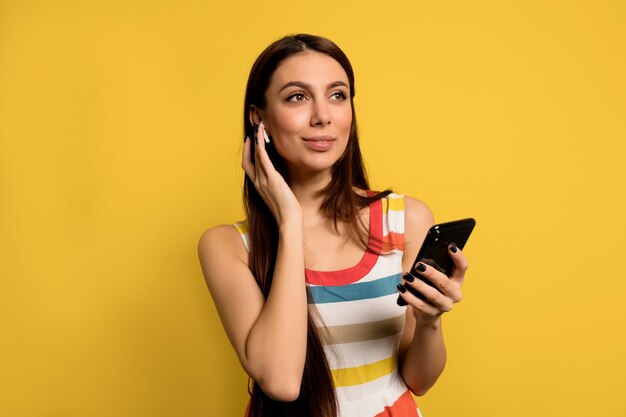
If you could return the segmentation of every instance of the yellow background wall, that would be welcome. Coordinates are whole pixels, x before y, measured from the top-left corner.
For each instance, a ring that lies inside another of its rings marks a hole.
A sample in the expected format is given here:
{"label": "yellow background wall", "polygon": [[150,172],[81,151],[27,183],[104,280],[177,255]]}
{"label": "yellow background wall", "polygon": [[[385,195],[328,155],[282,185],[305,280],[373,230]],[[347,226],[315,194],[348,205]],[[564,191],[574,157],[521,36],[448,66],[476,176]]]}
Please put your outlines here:
{"label": "yellow background wall", "polygon": [[98,1],[0,1],[0,417],[242,416],[247,398],[245,377],[223,332],[201,274],[196,255],[197,239],[207,227],[241,219],[241,117],[245,81],[253,60],[267,44],[287,33],[310,32],[330,37],[345,50],[357,70],[356,103],[364,153],[375,188],[390,187],[428,202],[439,221],[474,215],[479,223],[466,251],[471,261],[462,302],[444,320],[450,362],[438,384],[418,401],[425,416],[626,416],[626,332],[624,255],[625,215],[626,3],[620,0],[554,1],[324,1],[308,2]]}

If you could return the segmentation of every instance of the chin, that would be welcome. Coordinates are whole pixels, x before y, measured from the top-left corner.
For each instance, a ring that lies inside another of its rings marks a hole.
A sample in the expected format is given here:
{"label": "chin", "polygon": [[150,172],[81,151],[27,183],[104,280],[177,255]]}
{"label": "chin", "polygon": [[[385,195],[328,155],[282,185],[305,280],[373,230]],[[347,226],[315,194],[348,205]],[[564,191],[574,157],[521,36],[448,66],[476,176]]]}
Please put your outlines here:
{"label": "chin", "polygon": [[293,155],[296,158],[290,158],[286,155],[282,156],[290,167],[290,170],[293,169],[297,171],[301,171],[318,172],[330,170],[340,159],[346,151],[345,146],[340,149],[336,149],[326,152],[313,152],[306,150]]}
{"label": "chin", "polygon": [[303,165],[305,165],[310,169],[316,171],[322,171],[331,169],[337,162],[340,159],[341,155],[327,155],[319,155],[306,161]]}

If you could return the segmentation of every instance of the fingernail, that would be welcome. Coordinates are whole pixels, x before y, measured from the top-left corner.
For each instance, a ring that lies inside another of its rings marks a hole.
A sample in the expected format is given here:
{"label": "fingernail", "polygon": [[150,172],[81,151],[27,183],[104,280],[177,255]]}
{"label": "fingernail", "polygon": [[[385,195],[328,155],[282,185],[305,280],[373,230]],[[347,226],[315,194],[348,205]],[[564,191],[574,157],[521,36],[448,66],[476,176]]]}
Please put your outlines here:
{"label": "fingernail", "polygon": [[397,287],[398,291],[402,292],[400,293],[405,293],[406,291],[406,289],[403,284],[398,284]]}
{"label": "fingernail", "polygon": [[425,272],[426,270],[426,266],[422,263],[420,262],[417,266],[417,270],[420,272]]}
{"label": "fingernail", "polygon": [[407,273],[406,272],[403,276],[404,279],[408,282],[413,282],[414,278],[411,274]]}
{"label": "fingernail", "polygon": [[450,248],[451,252],[456,253],[457,251],[457,247],[455,243],[451,243],[450,246]]}
{"label": "fingernail", "polygon": [[398,306],[405,306],[409,304],[400,296],[398,296],[397,303]]}
{"label": "fingernail", "polygon": [[248,136],[244,136],[244,141],[243,139],[244,143],[245,143],[248,138]]}
{"label": "fingernail", "polygon": [[255,123],[253,123],[253,128],[254,132],[257,132],[259,127],[259,124]]}

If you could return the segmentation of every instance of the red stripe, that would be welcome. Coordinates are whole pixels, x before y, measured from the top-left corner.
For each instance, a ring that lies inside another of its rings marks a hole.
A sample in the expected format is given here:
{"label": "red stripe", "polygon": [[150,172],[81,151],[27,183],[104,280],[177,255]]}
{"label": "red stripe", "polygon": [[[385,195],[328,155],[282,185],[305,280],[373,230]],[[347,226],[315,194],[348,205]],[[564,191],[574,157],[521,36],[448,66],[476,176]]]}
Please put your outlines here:
{"label": "red stripe", "polygon": [[[379,255],[370,251],[366,251],[358,264],[350,268],[334,271],[318,271],[306,269],[305,273],[308,284],[331,286],[346,285],[357,281],[369,273],[378,260]],[[368,246],[375,252],[381,251],[381,241],[383,240],[382,213],[382,202],[380,199],[370,203],[370,230]]]}
{"label": "red stripe", "polygon": [[389,234],[384,237],[383,240],[382,252],[385,253],[391,252],[391,251],[396,249],[400,250],[404,250],[404,233],[389,232]]}
{"label": "red stripe", "polygon": [[416,404],[409,390],[408,390],[396,400],[392,406],[385,406],[384,411],[373,417],[419,417]]}

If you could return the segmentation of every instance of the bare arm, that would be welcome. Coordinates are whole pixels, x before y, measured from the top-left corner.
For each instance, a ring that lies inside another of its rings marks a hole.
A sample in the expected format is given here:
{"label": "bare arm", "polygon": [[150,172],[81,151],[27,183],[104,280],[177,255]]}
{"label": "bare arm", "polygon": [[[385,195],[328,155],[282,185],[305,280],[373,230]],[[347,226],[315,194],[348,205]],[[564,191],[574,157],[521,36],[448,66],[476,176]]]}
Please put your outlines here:
{"label": "bare arm", "polygon": [[245,371],[259,384],[265,393],[278,400],[290,401],[298,397],[306,350],[306,340],[307,310],[302,249],[297,243],[301,230],[296,227],[281,232],[272,287],[266,301],[247,265],[247,252],[234,226],[220,226],[204,233],[199,242],[198,250],[203,273],[225,330]]}
{"label": "bare arm", "polygon": [[[405,327],[400,344],[399,368],[404,381],[412,392],[417,395],[424,395],[436,381],[443,371],[446,361],[446,351],[442,333],[440,312],[429,306],[406,291],[402,296],[410,304],[407,308]],[[434,224],[434,219],[431,211],[423,202],[405,196],[405,248],[403,258],[403,271],[409,271],[429,228]]]}
{"label": "bare arm", "polygon": [[[307,305],[304,272],[304,262],[301,209],[295,197],[281,176],[274,169],[265,151],[263,139],[254,145],[254,140],[247,140],[244,149],[243,167],[272,211],[279,226],[279,243],[272,285],[266,301],[248,266],[248,254],[235,228],[231,226],[222,226],[206,231],[200,239],[198,250],[204,276],[217,308],[222,323],[244,369],[261,387],[266,394],[275,399],[283,401],[294,401],[299,394],[306,354],[307,318]],[[256,164],[252,164],[250,157],[250,146],[256,147]]]}

